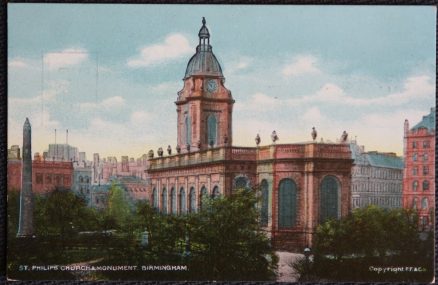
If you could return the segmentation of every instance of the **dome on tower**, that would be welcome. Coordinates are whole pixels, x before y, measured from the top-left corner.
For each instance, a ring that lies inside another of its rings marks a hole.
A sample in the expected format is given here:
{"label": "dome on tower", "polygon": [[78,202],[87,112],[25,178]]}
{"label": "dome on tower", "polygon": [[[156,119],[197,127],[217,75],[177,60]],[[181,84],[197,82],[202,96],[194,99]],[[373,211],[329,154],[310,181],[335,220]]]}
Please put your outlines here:
{"label": "dome on tower", "polygon": [[212,47],[209,42],[210,36],[208,29],[205,24],[207,24],[204,17],[202,21],[203,24],[198,34],[199,38],[199,43],[196,49],[196,52],[188,62],[184,79],[194,75],[199,75],[216,76],[223,77],[221,66],[212,51]]}

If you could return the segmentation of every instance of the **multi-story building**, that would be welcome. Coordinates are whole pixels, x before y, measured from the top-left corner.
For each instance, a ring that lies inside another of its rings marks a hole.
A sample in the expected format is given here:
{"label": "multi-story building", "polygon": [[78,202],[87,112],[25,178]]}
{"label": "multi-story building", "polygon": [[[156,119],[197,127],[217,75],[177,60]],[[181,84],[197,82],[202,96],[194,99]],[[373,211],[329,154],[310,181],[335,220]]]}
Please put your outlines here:
{"label": "multi-story building", "polygon": [[90,194],[90,190],[92,179],[92,170],[91,163],[84,160],[80,162],[74,162],[73,165],[74,170],[73,171],[73,182],[72,189],[76,195],[84,198],[88,203],[91,198]]}
{"label": "multi-story building", "polygon": [[404,126],[404,152],[405,160],[403,184],[403,208],[415,209],[418,211],[420,222],[420,228],[426,230],[432,228],[434,224],[435,196],[435,140],[436,108],[432,108],[428,115],[423,116],[422,120],[411,128],[409,128],[409,122],[405,119]]}
{"label": "multi-story building", "polygon": [[35,153],[34,158],[32,162],[32,191],[36,194],[48,194],[56,188],[72,189],[73,167],[72,162],[54,161],[47,161],[43,159],[39,153]]}
{"label": "multi-story building", "polygon": [[195,211],[202,206],[204,196],[230,195],[235,188],[250,187],[261,187],[261,222],[271,237],[275,248],[302,249],[307,245],[312,245],[312,238],[315,227],[320,223],[330,218],[339,218],[348,214],[350,207],[351,169],[353,161],[348,143],[303,143],[275,144],[277,136],[273,133],[273,144],[259,147],[240,147],[232,146],[232,113],[234,101],[230,91],[224,85],[225,80],[220,65],[212,51],[209,32],[204,19],[199,34],[199,42],[194,56],[189,60],[186,70],[183,89],[178,92],[177,107],[177,142],[176,153],[166,155],[159,148],[158,157],[154,157],[154,151],[149,152],[150,161],[147,171],[152,182],[148,187],[149,201],[163,213],[178,214]]}
{"label": "multi-story building", "polygon": [[43,158],[47,161],[73,161],[71,162],[79,161],[79,155],[77,147],[70,146],[69,144],[49,144],[49,146],[48,151],[44,152],[43,154]]}
{"label": "multi-story building", "polygon": [[8,149],[7,173],[7,188],[9,192],[11,190],[16,191],[21,189],[21,180],[22,166],[22,162],[20,153],[20,149],[18,145],[12,145],[10,149]]}
{"label": "multi-story building", "polygon": [[351,141],[350,147],[354,161],[352,172],[352,186],[351,190],[352,194],[352,208],[358,208],[365,207],[369,205],[376,205],[385,208],[398,208],[402,207],[402,193],[403,171],[403,160],[394,153],[383,153],[375,151],[365,152],[363,146],[357,145],[356,141]]}

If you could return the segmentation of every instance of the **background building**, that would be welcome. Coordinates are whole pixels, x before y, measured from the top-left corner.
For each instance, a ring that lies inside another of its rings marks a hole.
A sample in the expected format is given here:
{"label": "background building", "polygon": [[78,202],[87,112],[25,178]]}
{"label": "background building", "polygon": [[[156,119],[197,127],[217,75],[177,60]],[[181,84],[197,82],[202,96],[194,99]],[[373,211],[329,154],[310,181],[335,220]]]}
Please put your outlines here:
{"label": "background building", "polygon": [[436,108],[431,108],[430,114],[423,116],[422,120],[411,128],[409,128],[409,122],[405,119],[404,128],[404,151],[405,161],[403,185],[403,207],[408,209],[412,208],[417,210],[419,214],[421,228],[426,229],[431,228],[434,224],[435,196],[435,140]]}
{"label": "background building", "polygon": [[402,207],[403,161],[401,157],[397,157],[395,153],[382,153],[375,151],[365,152],[363,146],[359,146],[356,141],[351,141],[350,146],[352,157],[354,160],[352,171],[352,186],[351,190],[352,200],[352,208],[358,208],[365,207],[369,205],[376,205],[383,208],[398,208]]}
{"label": "background building", "polygon": [[32,189],[35,194],[46,194],[52,191],[56,188],[72,189],[73,170],[73,166],[72,162],[54,161],[47,161],[42,158],[39,153],[35,153],[34,158],[32,162]]}
{"label": "background building", "polygon": [[[84,198],[88,204],[91,198],[90,194],[90,190],[92,179],[92,170],[91,163],[84,160],[80,162],[74,162],[73,165],[74,170],[73,171],[73,182],[72,189],[75,194]],[[85,159],[85,154],[84,157]]]}

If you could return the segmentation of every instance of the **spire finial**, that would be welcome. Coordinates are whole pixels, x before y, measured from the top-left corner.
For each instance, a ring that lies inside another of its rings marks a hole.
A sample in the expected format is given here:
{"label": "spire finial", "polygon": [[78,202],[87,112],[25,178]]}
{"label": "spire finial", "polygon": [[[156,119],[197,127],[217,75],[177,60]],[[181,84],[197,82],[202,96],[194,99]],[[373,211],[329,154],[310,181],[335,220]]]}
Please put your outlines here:
{"label": "spire finial", "polygon": [[206,23],[205,17],[202,17],[202,23],[204,27]]}

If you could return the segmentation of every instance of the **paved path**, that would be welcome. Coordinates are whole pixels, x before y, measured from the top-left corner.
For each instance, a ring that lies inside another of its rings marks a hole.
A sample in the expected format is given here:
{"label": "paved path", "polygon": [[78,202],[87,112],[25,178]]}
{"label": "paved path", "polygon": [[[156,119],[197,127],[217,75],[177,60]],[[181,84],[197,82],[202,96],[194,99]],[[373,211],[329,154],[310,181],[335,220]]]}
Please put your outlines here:
{"label": "paved path", "polygon": [[276,253],[279,258],[277,280],[275,281],[282,282],[297,282],[297,281],[299,277],[298,275],[290,265],[293,262],[297,259],[304,256],[303,255],[303,254],[294,253],[282,251],[277,251]]}

